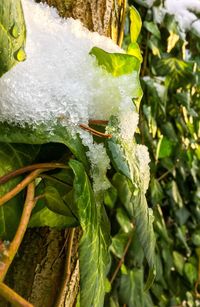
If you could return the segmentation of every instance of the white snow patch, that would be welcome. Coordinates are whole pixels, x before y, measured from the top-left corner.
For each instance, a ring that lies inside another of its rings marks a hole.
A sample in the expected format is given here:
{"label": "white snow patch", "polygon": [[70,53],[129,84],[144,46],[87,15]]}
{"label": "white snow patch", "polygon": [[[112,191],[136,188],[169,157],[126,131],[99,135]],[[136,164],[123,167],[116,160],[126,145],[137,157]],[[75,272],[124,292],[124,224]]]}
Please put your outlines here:
{"label": "white snow patch", "polygon": [[27,60],[17,65],[0,79],[0,121],[23,126],[26,122],[34,127],[41,123],[50,124],[49,131],[58,122],[79,132],[84,145],[88,146],[89,150],[87,154],[91,164],[94,183],[94,189],[97,193],[109,187],[106,173],[110,162],[103,144],[94,144],[92,136],[87,132],[79,130],[78,123],[87,124],[90,119],[108,120],[112,114],[121,117],[121,126],[122,136],[130,141],[133,137],[138,123],[138,115],[135,111],[132,101],[138,85],[136,73],[114,77],[96,64],[95,58],[89,55],[89,51],[95,46],[99,47],[109,52],[124,52],[110,39],[88,31],[79,21],[72,19],[63,19],[58,16],[56,10],[44,4],[37,4],[32,0],[22,0],[27,30],[26,52]]}
{"label": "white snow patch", "polygon": [[124,52],[110,39],[88,31],[79,21],[72,19],[63,19],[58,16],[56,10],[44,4],[37,4],[30,0],[22,0],[27,29],[27,39],[26,46],[27,60],[19,64],[1,78],[0,83],[0,121],[5,121],[13,123],[21,123],[25,122],[34,125],[41,122],[50,121],[54,124],[57,120],[61,120],[63,125],[83,123],[87,123],[89,118],[98,119],[108,119],[110,115],[119,113],[121,103],[125,107],[124,102],[131,104],[131,97],[134,95],[136,74],[132,74],[116,78],[101,68],[97,66],[95,58],[89,55],[89,52],[95,45],[109,52]]}
{"label": "white snow patch", "polygon": [[179,24],[180,32],[184,33],[190,30],[194,30],[195,33],[200,36],[200,21],[198,17],[195,15],[200,13],[200,0],[165,0],[164,2],[164,6],[154,7],[153,8],[154,21],[158,23],[162,22],[165,15],[167,13],[174,15],[175,19],[178,23]]}
{"label": "white snow patch", "polygon": [[[199,25],[197,16],[196,17],[195,13],[200,13],[200,0],[175,0],[177,1],[171,0],[166,0],[165,3],[165,7],[168,13],[175,15],[175,17],[179,24],[180,28],[183,32],[192,29],[197,26],[198,27],[198,29],[197,30],[200,36],[200,26],[199,28],[198,25]],[[195,27],[195,23],[197,23],[196,26]]]}
{"label": "white snow patch", "polygon": [[142,177],[142,181],[144,192],[145,194],[147,190],[149,185],[150,177],[150,171],[149,166],[150,160],[149,153],[147,147],[143,145],[139,145],[137,144],[135,150],[135,154],[137,159],[138,159],[140,174],[141,179]]}

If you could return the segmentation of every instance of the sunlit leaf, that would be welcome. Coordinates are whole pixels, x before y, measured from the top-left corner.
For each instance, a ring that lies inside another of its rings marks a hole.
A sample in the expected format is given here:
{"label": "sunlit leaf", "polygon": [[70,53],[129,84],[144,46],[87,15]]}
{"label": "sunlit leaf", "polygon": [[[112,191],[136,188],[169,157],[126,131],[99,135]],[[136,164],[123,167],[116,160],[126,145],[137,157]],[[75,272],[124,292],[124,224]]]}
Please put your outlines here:
{"label": "sunlit leaf", "polygon": [[131,6],[130,9],[130,32],[131,42],[134,43],[137,41],[139,34],[141,30],[142,25],[142,21],[140,15],[136,9],[135,7]]}
{"label": "sunlit leaf", "polygon": [[75,176],[74,183],[74,199],[78,209],[78,216],[83,232],[79,247],[80,271],[80,300],[81,306],[103,306],[105,291],[105,286],[106,274],[108,269],[109,257],[108,249],[110,244],[109,231],[109,225],[106,214],[102,205],[103,204],[96,203],[92,189],[88,178],[83,166],[79,161],[71,160],[69,164],[73,171]]}
{"label": "sunlit leaf", "polygon": [[115,77],[126,74],[129,74],[135,71],[138,72],[140,68],[140,62],[137,57],[128,54],[118,53],[109,53],[97,47],[93,47],[91,51],[90,50],[90,54],[96,57],[98,64],[99,65],[103,67]]}
{"label": "sunlit leaf", "polygon": [[[24,19],[23,12],[20,0],[1,0],[0,3],[0,77],[17,63],[25,59],[25,55],[24,48],[26,32]],[[23,57],[21,56],[23,52]]]}

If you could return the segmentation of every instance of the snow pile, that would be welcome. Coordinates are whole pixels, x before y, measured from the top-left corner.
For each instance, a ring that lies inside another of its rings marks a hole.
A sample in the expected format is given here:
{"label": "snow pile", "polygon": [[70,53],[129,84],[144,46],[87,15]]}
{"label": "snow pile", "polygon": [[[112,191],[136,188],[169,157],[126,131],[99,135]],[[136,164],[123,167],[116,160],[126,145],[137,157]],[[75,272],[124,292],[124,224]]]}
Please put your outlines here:
{"label": "snow pile", "polygon": [[165,7],[168,13],[174,15],[176,19],[179,24],[181,31],[185,32],[185,31],[193,29],[200,35],[200,21],[196,15],[195,14],[195,13],[199,14],[200,12],[200,0],[175,0],[177,1],[171,0],[166,0],[165,3]]}
{"label": "snow pile", "polygon": [[200,0],[165,0],[164,3],[164,7],[161,6],[157,7],[156,6],[153,8],[154,16],[155,21],[159,23],[162,22],[163,19],[166,13],[167,13],[174,16],[179,25],[180,30],[183,34],[189,30],[193,30],[196,34],[200,36],[200,20],[197,16],[200,12]]}
{"label": "snow pile", "polygon": [[58,16],[56,10],[44,4],[37,4],[32,0],[22,0],[23,7],[27,30],[26,52],[27,60],[17,65],[0,79],[0,121],[23,126],[26,122],[34,128],[42,122],[53,128],[59,122],[64,126],[69,127],[74,131],[79,131],[83,142],[89,149],[88,156],[91,162],[95,191],[108,188],[108,181],[106,177],[106,172],[109,167],[109,159],[102,144],[98,145],[93,143],[93,138],[89,133],[81,130],[78,124],[87,124],[89,119],[108,120],[112,114],[121,117],[121,123],[122,137],[132,140],[138,123],[138,115],[135,111],[132,101],[138,85],[136,73],[114,77],[96,64],[96,58],[89,55],[90,50],[95,46],[99,47],[109,52],[124,52],[110,39],[88,31],[79,21],[72,19],[63,19]]}
{"label": "snow pile", "polygon": [[89,119],[107,119],[113,114],[117,114],[121,108],[133,108],[130,97],[133,96],[135,89],[134,75],[128,75],[117,78],[114,78],[104,70],[97,66],[95,58],[89,55],[89,52],[95,45],[109,52],[124,52],[109,39],[91,32],[84,28],[80,22],[72,19],[63,20],[57,14],[56,10],[43,4],[36,4],[31,0],[22,0],[27,29],[27,41],[26,46],[27,60],[14,68],[2,77],[0,81],[0,121],[5,121],[13,123],[20,123],[27,122],[34,125],[41,122],[50,122],[62,121],[63,125],[75,124],[82,123],[86,124]]}

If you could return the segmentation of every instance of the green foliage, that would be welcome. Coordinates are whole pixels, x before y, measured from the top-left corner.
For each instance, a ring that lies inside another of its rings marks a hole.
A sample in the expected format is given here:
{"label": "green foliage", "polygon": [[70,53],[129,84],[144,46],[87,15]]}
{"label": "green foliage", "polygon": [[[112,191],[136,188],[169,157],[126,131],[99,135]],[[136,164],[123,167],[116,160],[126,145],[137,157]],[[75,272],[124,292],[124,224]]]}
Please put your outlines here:
{"label": "green foliage", "polygon": [[[28,164],[32,163],[39,150],[39,146],[11,144],[7,143],[0,143],[0,177],[16,169],[24,166]],[[3,239],[10,240],[16,232],[20,219],[23,207],[23,193],[20,193],[9,201],[5,205],[0,207],[0,238]],[[0,192],[0,196],[2,196],[8,192],[13,188],[19,183],[21,178],[17,178],[11,180],[5,184],[1,185]]]}
{"label": "green foliage", "polygon": [[80,288],[80,302],[81,306],[102,306],[104,301],[106,273],[107,273],[109,262],[109,258],[108,247],[110,242],[109,233],[109,223],[103,206],[95,200],[94,192],[92,190],[91,185],[83,166],[79,161],[71,160],[69,164],[75,174],[74,185],[74,200],[77,205],[78,216],[83,232],[79,248],[80,270],[81,277]]}
{"label": "green foliage", "polygon": [[0,77],[6,72],[14,66],[15,64],[24,60],[26,56],[24,50],[25,37],[26,35],[24,19],[23,12],[20,0],[1,0],[0,5]]}
{"label": "green foliage", "polygon": [[[199,117],[200,111],[200,85],[199,74],[200,70],[198,56],[200,50],[198,37],[192,32],[188,32],[186,37],[184,38],[172,16],[166,14],[161,24],[154,22],[153,8],[148,10],[140,3],[136,7],[141,15],[143,22],[143,27],[139,39],[144,59],[141,69],[143,93],[143,98],[141,102],[140,125],[140,132],[137,136],[137,140],[143,142],[148,146],[151,156],[151,181],[147,199],[154,212],[154,228],[157,236],[156,253],[156,267],[157,273],[155,281],[149,292],[152,302],[149,306],[159,306],[157,307],[182,305],[189,306],[198,306],[200,302],[195,291],[195,283],[199,282],[198,275],[200,257],[195,248],[199,245],[199,227],[200,217],[199,213],[200,203],[199,193],[200,179],[199,131],[200,125]],[[128,34],[125,41],[127,45],[132,41]],[[154,7],[164,5],[159,1],[155,1]],[[127,303],[125,297],[122,303]],[[135,306],[130,302],[128,306]]]}
{"label": "green foliage", "polygon": [[112,73],[112,75],[116,77],[121,75],[128,74],[132,73],[134,71],[138,72],[138,71],[140,67],[140,62],[137,57],[133,56],[134,55],[115,53],[109,53],[97,47],[93,47],[91,51],[90,50],[90,54],[95,56],[99,65],[104,67],[108,72]]}

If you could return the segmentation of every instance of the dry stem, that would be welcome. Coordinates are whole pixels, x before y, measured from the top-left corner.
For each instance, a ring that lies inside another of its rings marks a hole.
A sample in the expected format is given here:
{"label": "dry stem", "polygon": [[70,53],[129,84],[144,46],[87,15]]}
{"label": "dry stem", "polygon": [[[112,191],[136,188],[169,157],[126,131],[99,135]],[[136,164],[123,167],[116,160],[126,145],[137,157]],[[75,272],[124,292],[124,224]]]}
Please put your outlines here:
{"label": "dry stem", "polygon": [[66,168],[68,167],[64,164],[60,163],[56,163],[52,162],[53,163],[40,163],[26,166],[13,171],[8,173],[0,178],[0,184],[4,184],[5,183],[11,179],[15,177],[25,173],[31,171],[38,169],[51,169],[62,168]]}
{"label": "dry stem", "polygon": [[35,204],[34,194],[35,192],[35,185],[33,182],[28,185],[27,194],[21,219],[16,233],[14,238],[9,247],[6,255],[4,260],[3,258],[3,264],[0,268],[0,281],[1,283],[4,279],[9,268],[9,267],[13,260],[16,254],[24,236],[30,217],[33,208]]}
{"label": "dry stem", "polygon": [[1,206],[8,201],[14,197],[20,192],[29,184],[36,178],[40,175],[39,174],[45,171],[50,170],[48,169],[38,169],[32,172],[23,180],[15,187],[10,191],[4,195],[0,198],[0,206]]}
{"label": "dry stem", "polygon": [[12,306],[19,307],[35,307],[30,303],[28,302],[19,295],[6,285],[4,283],[0,282],[0,294],[1,296],[12,304]]}

